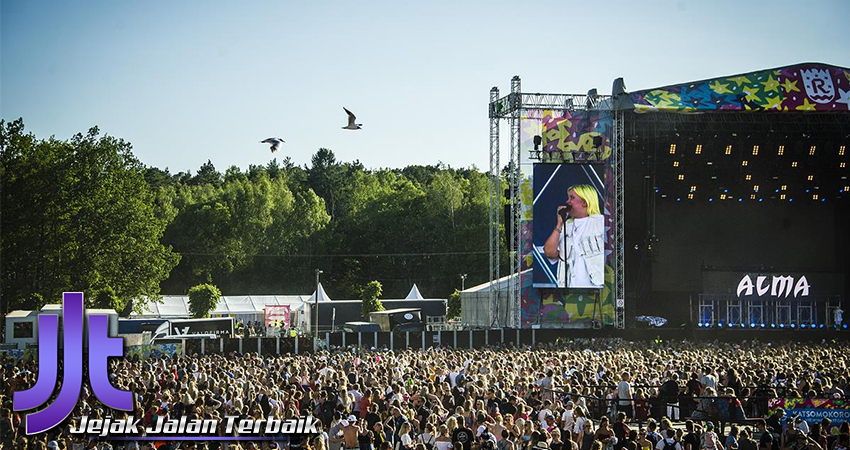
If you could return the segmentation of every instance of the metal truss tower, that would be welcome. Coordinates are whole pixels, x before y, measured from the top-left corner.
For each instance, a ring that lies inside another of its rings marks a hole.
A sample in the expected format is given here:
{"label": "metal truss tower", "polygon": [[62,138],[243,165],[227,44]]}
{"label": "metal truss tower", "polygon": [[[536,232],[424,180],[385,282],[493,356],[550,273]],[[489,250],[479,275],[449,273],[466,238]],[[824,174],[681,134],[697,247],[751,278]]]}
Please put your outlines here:
{"label": "metal truss tower", "polygon": [[490,159],[489,182],[489,218],[490,228],[489,232],[490,278],[489,301],[492,306],[499,301],[500,253],[499,219],[500,201],[500,174],[499,151],[499,118],[495,113],[495,106],[499,99],[499,91],[497,87],[493,87],[490,91]]}
{"label": "metal truss tower", "polygon": [[624,111],[615,111],[613,126],[613,153],[614,163],[613,168],[615,183],[614,188],[615,192],[614,201],[614,219],[613,223],[615,231],[614,256],[615,275],[614,279],[615,289],[615,316],[614,327],[620,329],[625,329],[625,302],[624,251],[625,247],[624,234],[625,223],[624,218],[624,173],[625,169],[624,160]]}
{"label": "metal truss tower", "polygon": [[[499,327],[521,327],[521,288],[520,284],[521,258],[521,222],[522,201],[519,189],[521,178],[520,124],[523,111],[532,110],[575,111],[603,107],[606,103],[610,105],[611,96],[570,94],[522,93],[520,76],[514,76],[511,81],[511,91],[508,96],[499,98],[499,88],[493,87],[490,92],[489,116],[490,120],[490,264],[490,301],[494,311],[493,325]],[[615,111],[612,150],[615,189],[614,214],[615,240],[614,244],[615,294],[616,308],[615,327],[624,328],[625,322],[624,293],[624,175],[624,115],[622,111]],[[509,119],[511,127],[510,161],[507,174],[510,193],[511,223],[504,225],[513,232],[506,237],[513,238],[513,248],[516,254],[512,255],[510,267],[508,311],[499,312],[500,293],[498,281],[500,277],[499,269],[500,237],[499,217],[501,206],[500,196],[499,123],[500,119]]]}

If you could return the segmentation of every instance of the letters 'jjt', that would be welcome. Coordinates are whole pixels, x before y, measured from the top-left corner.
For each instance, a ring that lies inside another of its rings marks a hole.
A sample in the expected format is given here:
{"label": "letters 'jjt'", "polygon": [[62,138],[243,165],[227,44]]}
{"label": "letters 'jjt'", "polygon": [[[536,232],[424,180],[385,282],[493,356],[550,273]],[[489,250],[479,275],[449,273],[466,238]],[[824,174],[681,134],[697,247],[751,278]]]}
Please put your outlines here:
{"label": "letters 'jjt'", "polygon": [[[36,434],[47,430],[61,423],[71,412],[78,400],[82,384],[83,312],[83,294],[65,292],[63,296],[64,355],[64,377],[61,389],[54,402],[42,410],[28,415],[24,418],[26,434]],[[107,358],[111,356],[123,356],[123,338],[108,338],[108,315],[89,315],[89,378],[93,392],[102,403],[111,408],[128,411],[132,409],[132,392],[115,389],[109,382],[107,370]],[[13,407],[15,411],[29,410],[38,407],[46,402],[56,388],[58,371],[58,316],[43,314],[39,315],[38,380],[31,389],[14,393]]]}

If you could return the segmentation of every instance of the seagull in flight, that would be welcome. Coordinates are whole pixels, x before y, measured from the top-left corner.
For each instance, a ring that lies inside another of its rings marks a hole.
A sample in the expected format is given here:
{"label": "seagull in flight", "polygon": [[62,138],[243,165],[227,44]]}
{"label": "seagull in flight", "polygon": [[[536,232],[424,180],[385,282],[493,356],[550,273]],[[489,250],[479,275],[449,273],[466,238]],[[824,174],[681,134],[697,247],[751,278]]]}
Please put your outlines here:
{"label": "seagull in flight", "polygon": [[282,145],[285,141],[279,138],[268,138],[259,142],[262,143],[270,144],[270,149],[272,153],[274,153],[281,149]]}
{"label": "seagull in flight", "polygon": [[362,124],[357,124],[355,123],[356,119],[356,116],[350,111],[347,108],[343,107],[348,116],[348,125],[344,127],[340,127],[343,129],[354,130],[358,130],[362,128]]}

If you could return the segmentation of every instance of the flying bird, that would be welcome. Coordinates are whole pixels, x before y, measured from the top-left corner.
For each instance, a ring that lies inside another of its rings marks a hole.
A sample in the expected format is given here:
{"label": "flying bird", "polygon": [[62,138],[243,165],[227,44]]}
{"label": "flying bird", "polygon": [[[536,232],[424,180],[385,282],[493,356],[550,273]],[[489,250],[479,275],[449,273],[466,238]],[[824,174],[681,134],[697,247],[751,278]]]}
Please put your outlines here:
{"label": "flying bird", "polygon": [[285,141],[279,138],[268,138],[259,142],[263,143],[270,144],[270,149],[272,153],[274,153],[281,149],[282,145]]}
{"label": "flying bird", "polygon": [[348,116],[348,125],[344,127],[340,127],[343,129],[354,130],[358,130],[362,128],[362,124],[357,124],[355,123],[356,119],[356,116],[350,111],[346,108],[344,106],[343,110],[344,109]]}

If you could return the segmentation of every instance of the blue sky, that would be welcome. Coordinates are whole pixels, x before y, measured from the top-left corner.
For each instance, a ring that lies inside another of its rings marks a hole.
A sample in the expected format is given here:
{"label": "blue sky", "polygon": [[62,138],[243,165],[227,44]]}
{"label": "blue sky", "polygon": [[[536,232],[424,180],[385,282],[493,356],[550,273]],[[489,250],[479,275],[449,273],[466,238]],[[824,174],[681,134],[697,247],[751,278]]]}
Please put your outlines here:
{"label": "blue sky", "polygon": [[[332,149],[342,161],[358,159],[370,168],[443,163],[456,167],[489,167],[487,103],[491,86],[498,86],[504,96],[513,75],[521,75],[524,92],[583,93],[594,86],[607,95],[614,78],[623,76],[629,91],[804,62],[821,62],[850,68],[850,2],[841,0],[789,1],[605,1],[587,2],[457,1],[394,2],[352,1],[80,1],[1,0],[0,5],[0,116],[7,121],[22,116],[28,129],[40,137],[67,138],[96,124],[104,132],[129,141],[141,162],[176,172],[197,169],[209,159],[221,172],[231,165],[265,164],[273,158],[261,139],[278,135],[288,142],[276,157],[290,156],[296,164],[305,164],[320,146]],[[341,130],[346,121],[343,105],[354,111],[365,128],[356,132]]]}

